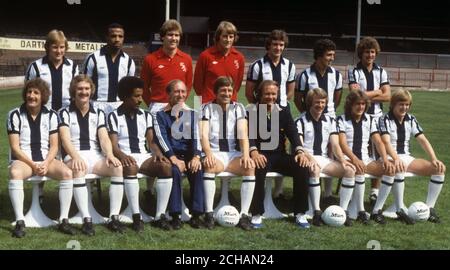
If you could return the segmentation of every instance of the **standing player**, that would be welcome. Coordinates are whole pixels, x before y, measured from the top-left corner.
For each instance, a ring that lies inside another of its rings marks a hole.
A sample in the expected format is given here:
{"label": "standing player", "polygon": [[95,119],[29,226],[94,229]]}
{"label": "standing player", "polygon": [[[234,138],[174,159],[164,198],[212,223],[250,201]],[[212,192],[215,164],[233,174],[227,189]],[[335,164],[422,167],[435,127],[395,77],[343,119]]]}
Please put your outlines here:
{"label": "standing player", "polygon": [[[394,164],[388,160],[385,148],[379,132],[377,119],[365,113],[370,106],[370,101],[366,94],[360,90],[356,91],[351,91],[347,96],[345,104],[345,113],[337,118],[339,134],[339,142],[343,152],[346,156],[356,168],[355,184],[352,203],[355,203],[357,211],[357,220],[365,224],[369,223],[368,213],[366,213],[364,207],[365,173],[381,177],[384,181],[388,182],[392,180],[395,172]],[[369,139],[373,142],[382,159],[376,161],[369,157]]]}
{"label": "standing player", "polygon": [[[279,86],[279,90],[277,102],[281,107],[290,109],[288,101],[291,100],[294,94],[295,82],[295,74],[296,70],[293,62],[283,57],[283,53],[288,44],[288,37],[285,31],[281,30],[273,30],[266,39],[265,47],[267,52],[264,57],[252,63],[248,70],[246,84],[246,97],[249,103],[256,103],[255,92],[260,83],[265,80],[273,80],[277,82]],[[275,190],[274,195],[275,199],[284,198],[283,191],[282,178],[276,180]]]}
{"label": "standing player", "polygon": [[107,115],[121,104],[118,97],[118,81],[125,76],[134,76],[135,72],[135,64],[128,54],[122,51],[124,40],[124,29],[122,25],[115,23],[108,25],[106,36],[107,45],[96,51],[88,55],[85,61],[83,73],[92,78],[97,90],[92,98],[95,101],[94,106],[103,110]]}
{"label": "standing player", "polygon": [[[408,224],[415,223],[408,217],[406,208],[403,201],[404,187],[404,172],[410,172],[422,176],[430,176],[426,201],[427,206],[430,208],[430,214],[429,221],[435,223],[439,223],[440,219],[436,212],[434,207],[442,188],[444,181],[446,169],[445,165],[437,158],[433,148],[424,133],[415,116],[408,113],[412,103],[412,97],[408,90],[397,90],[392,94],[390,105],[390,111],[379,119],[382,138],[388,153],[392,157],[397,168],[397,173],[394,180],[387,182],[383,181],[380,190],[380,192],[372,213],[382,217],[382,207],[392,187],[397,214],[400,219]],[[414,136],[422,148],[430,158],[430,161],[423,159],[412,157],[410,153],[410,140]]]}
{"label": "standing player", "polygon": [[182,225],[180,217],[182,209],[182,173],[186,173],[190,186],[191,204],[189,208],[192,217],[189,224],[194,228],[199,228],[203,225],[200,217],[204,211],[204,202],[203,173],[200,160],[201,149],[199,137],[199,128],[196,113],[185,105],[185,101],[187,97],[187,92],[186,85],[180,80],[172,80],[167,87],[167,92],[169,95],[169,103],[164,110],[156,113],[156,118],[154,127],[158,145],[166,158],[170,160],[172,167],[173,185],[170,197],[169,208],[169,212],[172,217],[172,225],[173,229],[180,229]]}
{"label": "standing player", "polygon": [[[160,31],[160,35],[162,42],[162,47],[156,51],[146,56],[143,63],[140,75],[144,82],[144,92],[143,97],[145,102],[148,106],[151,113],[155,114],[166,106],[169,100],[169,97],[166,91],[166,87],[171,80],[179,79],[185,83],[187,87],[187,97],[192,87],[192,80],[193,72],[191,56],[183,52],[178,48],[182,32],[182,28],[178,21],[170,19],[162,24]],[[147,184],[147,189],[144,193],[147,202],[151,201],[153,184],[154,179],[148,177]]]}
{"label": "standing player", "polygon": [[183,52],[178,48],[182,32],[182,28],[178,21],[172,19],[163,23],[160,30],[160,35],[162,42],[162,46],[156,51],[146,56],[143,63],[140,75],[144,82],[144,93],[143,97],[145,102],[148,106],[151,113],[155,113],[161,110],[168,104],[169,97],[166,91],[166,86],[171,80],[178,79],[182,80],[187,85],[187,95],[189,95],[192,85],[192,78],[193,74],[192,65],[192,60],[191,56]]}
{"label": "standing player", "polygon": [[[365,91],[371,102],[371,105],[367,112],[371,116],[378,118],[383,114],[383,102],[388,102],[391,97],[391,92],[387,72],[374,62],[380,51],[380,47],[376,39],[369,37],[365,37],[357,44],[357,54],[360,61],[355,68],[349,70],[348,73],[349,87],[350,91],[355,90],[360,90]],[[380,184],[380,180],[375,178],[372,182],[372,188],[369,197],[370,202],[373,204],[378,196],[378,191]],[[372,146],[373,154],[374,158],[377,159],[374,147]]]}
{"label": "standing player", "polygon": [[[296,121],[298,133],[303,141],[304,147],[310,155],[310,159],[314,164],[311,168],[311,175],[309,179],[309,193],[311,197],[312,207],[314,211],[313,224],[317,226],[321,226],[322,220],[321,221],[320,198],[320,188],[319,177],[321,172],[333,177],[342,177],[342,181],[340,191],[340,206],[346,211],[353,192],[355,181],[355,166],[346,160],[339,145],[339,141],[336,122],[332,117],[324,114],[328,96],[324,89],[316,88],[308,91],[305,102],[307,111],[299,117]],[[336,160],[328,158],[328,145],[330,144]],[[347,226],[353,225],[347,214],[345,224]]]}
{"label": "standing player", "polygon": [[[332,40],[326,39],[320,39],[315,42],[313,49],[314,63],[300,73],[297,79],[295,97],[295,104],[300,113],[302,113],[306,111],[305,99],[308,91],[315,88],[320,88],[324,89],[328,97],[328,102],[325,107],[324,114],[336,119],[336,110],[340,103],[342,92],[342,87],[343,79],[341,73],[333,67],[331,65],[335,57],[336,45]],[[332,195],[332,178],[325,178],[324,197],[324,201],[328,203],[334,203]]]}
{"label": "standing player", "polygon": [[51,92],[50,95],[49,100],[46,106],[56,111],[63,107],[67,106],[70,102],[69,86],[73,77],[78,74],[78,67],[73,60],[66,58],[65,54],[69,48],[67,40],[63,32],[58,30],[51,30],[48,34],[44,45],[46,53],[44,57],[32,62],[27,69],[25,77],[26,81],[36,78],[40,78],[49,84]]}
{"label": "standing player", "polygon": [[113,155],[111,142],[108,136],[108,132],[106,126],[106,118],[102,110],[93,107],[90,100],[95,91],[95,87],[91,79],[86,75],[77,75],[72,81],[70,87],[70,96],[72,100],[70,105],[62,109],[59,113],[61,121],[59,129],[62,145],[66,154],[67,154],[64,160],[68,167],[72,169],[74,180],[74,196],[76,200],[83,200],[82,205],[86,205],[86,209],[80,209],[85,222],[84,223],[82,229],[85,234],[90,235],[95,234],[87,208],[87,197],[81,197],[77,194],[78,186],[86,186],[85,175],[91,173],[101,176],[111,177],[110,198],[110,214],[111,220],[108,226],[114,229],[117,225],[119,213],[123,195],[123,184],[122,167],[120,161]]}
{"label": "standing player", "polygon": [[[28,178],[34,175],[39,176],[47,176],[53,179],[59,180],[59,192],[60,212],[58,229],[63,233],[72,235],[76,233],[70,225],[68,218],[73,192],[72,171],[64,163],[59,160],[55,159],[57,154],[59,145],[58,134],[58,117],[55,111],[45,107],[50,95],[49,85],[40,78],[36,78],[27,82],[24,87],[22,93],[22,97],[24,102],[21,106],[10,111],[7,120],[7,128],[8,136],[11,152],[11,157],[9,169],[9,194],[14,211],[16,220],[16,225],[11,236],[20,238],[25,236],[25,225],[23,211],[24,196],[23,181]],[[78,188],[79,195],[87,197],[87,188],[81,184]],[[87,205],[79,205],[80,201],[76,200],[79,209],[86,209]]]}
{"label": "standing player", "polygon": [[289,106],[288,100],[291,100],[294,95],[295,81],[295,74],[296,70],[293,62],[283,57],[283,53],[288,44],[288,37],[285,31],[281,30],[273,30],[266,39],[265,47],[267,52],[265,56],[251,64],[248,70],[246,85],[246,97],[249,103],[256,103],[255,94],[256,89],[261,82],[265,80],[273,80],[277,82],[279,86],[279,92],[277,102],[281,107],[285,107]]}
{"label": "standing player", "polygon": [[238,40],[237,29],[231,22],[225,21],[219,22],[219,24],[215,33],[215,45],[207,49],[201,53],[197,62],[194,75],[194,87],[196,94],[202,97],[202,104],[203,104],[213,101],[215,97],[213,87],[214,83],[218,77],[223,76],[231,77],[231,78],[234,83],[232,101],[237,101],[238,94],[243,80],[245,64],[244,56],[232,46]]}
{"label": "standing player", "polygon": [[[278,172],[284,175],[293,177],[293,190],[294,212],[296,224],[301,228],[309,228],[310,225],[306,219],[305,213],[308,207],[308,167],[310,163],[301,145],[290,111],[287,107],[283,108],[276,103],[278,99],[279,88],[276,81],[270,80],[265,80],[259,85],[256,95],[258,103],[249,110],[249,119],[255,119],[255,122],[250,122],[250,134],[255,134],[255,138],[250,138],[250,155],[256,165],[256,185],[251,207],[252,218],[251,222],[254,228],[262,228],[262,216],[265,212],[264,205],[264,189],[266,176],[267,172],[273,171]],[[294,154],[287,154],[285,150],[285,140],[288,139],[293,149]],[[264,133],[270,131],[269,137]]]}
{"label": "standing player", "polygon": [[320,39],[315,42],[313,50],[314,58],[314,63],[299,74],[297,81],[295,96],[295,104],[300,113],[307,111],[305,102],[307,93],[310,90],[316,88],[321,88],[327,93],[328,101],[324,110],[324,114],[336,119],[336,108],[339,106],[342,92],[342,86],[343,78],[339,71],[330,65],[334,60],[335,56],[336,46],[334,42],[328,39]]}
{"label": "standing player", "polygon": [[[143,89],[143,81],[137,77],[127,76],[120,80],[118,86],[118,96],[124,102],[115,110],[109,114],[108,119],[109,131],[114,154],[121,162],[123,167],[123,171],[125,191],[130,207],[131,205],[133,223],[132,228],[138,232],[144,230],[139,207],[139,183],[137,177],[138,172],[151,176],[158,177],[156,184],[157,196],[157,202],[155,220],[155,225],[159,226],[164,229],[171,229],[164,215],[166,210],[172,186],[172,179],[170,169],[170,163],[162,157],[157,147],[153,142],[153,122],[151,114],[139,108],[142,101]],[[152,157],[147,148],[151,149],[154,156]]]}
{"label": "standing player", "polygon": [[241,214],[238,226],[245,230],[251,230],[250,218],[248,213],[252,200],[255,184],[255,180],[254,163],[249,154],[248,125],[244,106],[240,103],[232,102],[231,99],[233,92],[233,84],[230,78],[222,76],[218,78],[214,84],[214,91],[216,98],[213,102],[208,103],[204,105],[202,110],[201,135],[201,143],[205,156],[203,161],[204,169],[204,181],[206,213],[205,216],[205,226],[210,229],[214,228],[213,208],[214,196],[216,188],[215,181],[215,175],[225,171],[242,176],[241,193]]}

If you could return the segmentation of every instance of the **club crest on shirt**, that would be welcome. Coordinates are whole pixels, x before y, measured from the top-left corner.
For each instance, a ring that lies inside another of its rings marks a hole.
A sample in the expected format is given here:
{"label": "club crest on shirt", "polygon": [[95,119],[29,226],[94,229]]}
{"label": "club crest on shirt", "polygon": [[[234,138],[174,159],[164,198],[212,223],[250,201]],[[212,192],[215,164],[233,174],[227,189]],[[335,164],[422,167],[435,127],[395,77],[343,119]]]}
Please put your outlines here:
{"label": "club crest on shirt", "polygon": [[182,69],[183,72],[187,72],[187,70],[186,66],[184,62],[180,62],[180,64],[179,64],[181,69]]}
{"label": "club crest on shirt", "polygon": [[240,65],[239,67],[239,63],[238,60],[235,60],[233,61],[236,69],[239,69]]}

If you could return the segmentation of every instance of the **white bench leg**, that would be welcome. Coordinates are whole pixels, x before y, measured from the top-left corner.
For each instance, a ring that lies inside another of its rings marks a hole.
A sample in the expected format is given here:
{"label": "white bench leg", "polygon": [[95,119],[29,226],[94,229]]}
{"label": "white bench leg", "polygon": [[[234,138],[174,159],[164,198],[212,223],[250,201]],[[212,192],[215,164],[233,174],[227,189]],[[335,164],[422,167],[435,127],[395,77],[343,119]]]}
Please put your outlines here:
{"label": "white bench leg", "polygon": [[[98,213],[93,204],[92,199],[92,182],[96,180],[94,179],[88,179],[90,180],[86,180],[87,193],[88,199],[88,207],[89,215],[91,216],[93,224],[101,224],[106,223],[108,219],[100,214]],[[69,219],[69,222],[73,224],[82,224],[83,222],[83,218],[81,212],[78,212],[76,215]]]}
{"label": "white bench leg", "polygon": [[385,217],[394,219],[398,218],[397,214],[396,213],[396,209],[395,204],[392,204],[392,205],[388,207],[384,212],[383,210],[383,216],[385,216]]}
{"label": "white bench leg", "polygon": [[189,210],[185,204],[183,196],[183,193],[181,193],[182,198],[181,199],[182,205],[181,220],[184,221],[189,221],[191,217],[190,212],[189,214]]}
{"label": "white bench leg", "polygon": [[264,218],[275,219],[279,219],[287,217],[287,215],[279,211],[274,204],[272,197],[272,182],[273,178],[271,176],[270,178],[266,177],[265,185],[265,189],[264,206],[265,211],[263,215]]}
{"label": "white bench leg", "polygon": [[223,178],[219,178],[221,183],[221,196],[220,200],[218,204],[214,210],[214,216],[220,208],[226,205],[230,205],[229,196],[228,196],[230,180],[231,180],[231,177],[221,177]]}
{"label": "white bench leg", "polygon": [[32,195],[32,202],[31,206],[29,210],[25,216],[25,226],[28,227],[36,227],[36,228],[53,226],[57,224],[57,222],[53,220],[52,220],[46,216],[41,207],[39,201],[39,192],[40,194],[39,187],[39,183],[42,183],[40,182],[33,182]]}

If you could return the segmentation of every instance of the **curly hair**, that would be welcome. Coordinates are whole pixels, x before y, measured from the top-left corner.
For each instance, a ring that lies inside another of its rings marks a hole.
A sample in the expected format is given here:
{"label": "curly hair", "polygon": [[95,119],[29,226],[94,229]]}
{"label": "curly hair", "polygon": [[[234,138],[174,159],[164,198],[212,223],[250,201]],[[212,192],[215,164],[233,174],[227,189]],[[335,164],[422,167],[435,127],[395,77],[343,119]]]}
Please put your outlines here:
{"label": "curly hair", "polygon": [[358,43],[357,48],[357,54],[359,59],[361,59],[363,52],[368,49],[375,49],[377,56],[381,50],[378,42],[375,38],[371,37],[365,37]]}
{"label": "curly hair", "polygon": [[49,84],[42,79],[40,78],[36,78],[26,82],[22,91],[22,97],[24,102],[26,102],[26,96],[29,89],[33,88],[39,90],[39,91],[41,95],[41,101],[42,105],[46,105],[48,101],[51,93]]}

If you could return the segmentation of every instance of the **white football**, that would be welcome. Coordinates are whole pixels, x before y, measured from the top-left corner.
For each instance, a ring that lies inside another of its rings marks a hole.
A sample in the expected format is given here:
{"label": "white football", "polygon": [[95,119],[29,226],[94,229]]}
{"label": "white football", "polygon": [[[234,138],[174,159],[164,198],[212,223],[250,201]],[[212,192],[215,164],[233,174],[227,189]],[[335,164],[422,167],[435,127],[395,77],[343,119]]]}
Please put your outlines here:
{"label": "white football", "polygon": [[330,205],[322,214],[322,219],[324,223],[330,226],[337,227],[342,226],[345,222],[346,218],[346,214],[344,209],[339,206],[335,205]]}
{"label": "white football", "polygon": [[419,201],[417,202],[412,203],[408,209],[408,216],[412,219],[416,221],[424,221],[428,220],[429,216],[430,216],[430,212],[429,207],[424,203]]}
{"label": "white football", "polygon": [[240,216],[238,210],[234,207],[230,205],[225,205],[220,208],[217,212],[215,218],[218,223],[222,226],[227,227],[232,227],[236,226],[239,222]]}

